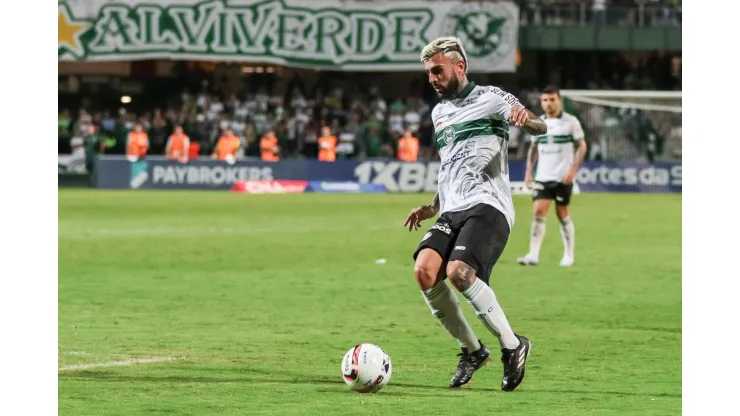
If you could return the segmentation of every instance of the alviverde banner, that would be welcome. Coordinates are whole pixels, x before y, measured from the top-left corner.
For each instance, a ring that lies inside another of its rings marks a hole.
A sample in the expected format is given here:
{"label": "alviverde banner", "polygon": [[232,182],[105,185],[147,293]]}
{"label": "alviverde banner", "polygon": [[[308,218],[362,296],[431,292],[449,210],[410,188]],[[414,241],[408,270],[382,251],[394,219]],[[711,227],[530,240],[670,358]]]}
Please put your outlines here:
{"label": "alviverde banner", "polygon": [[115,61],[149,59],[176,59],[273,63],[287,66],[355,71],[392,70],[400,71],[422,70],[418,55],[425,44],[439,36],[457,36],[463,41],[468,55],[471,72],[514,72],[516,67],[519,9],[511,2],[406,1],[402,0],[382,2],[323,0],[214,0],[210,1],[176,0],[145,1],[141,0],[67,0],[58,3],[59,60],[96,61]]}

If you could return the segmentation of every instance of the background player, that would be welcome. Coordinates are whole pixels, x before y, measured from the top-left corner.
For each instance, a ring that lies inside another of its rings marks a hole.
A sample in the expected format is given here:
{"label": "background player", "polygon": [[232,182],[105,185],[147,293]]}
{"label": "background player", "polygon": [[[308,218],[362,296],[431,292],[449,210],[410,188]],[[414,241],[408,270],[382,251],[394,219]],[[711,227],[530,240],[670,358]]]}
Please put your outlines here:
{"label": "background player", "polygon": [[442,100],[431,113],[441,160],[438,181],[438,191],[431,205],[414,208],[404,223],[410,230],[416,229],[422,221],[442,212],[439,219],[424,236],[414,256],[415,262],[414,274],[424,297],[433,314],[459,343],[462,349],[457,371],[449,385],[453,388],[467,384],[475,371],[490,359],[490,352],[473,333],[461,310],[456,297],[444,280],[448,277],[473,308],[481,321],[500,342],[504,372],[501,387],[504,391],[513,391],[523,380],[530,343],[528,339],[514,333],[488,282],[493,267],[505,247],[514,218],[508,173],[507,139],[509,121],[519,126],[530,134],[539,135],[547,132],[547,125],[520,104],[515,97],[495,87],[482,87],[468,81],[466,55],[459,38],[445,37],[433,41],[422,50],[421,57],[430,82]]}
{"label": "background player", "polygon": [[[564,248],[564,254],[560,266],[572,266],[574,262],[575,229],[568,210],[571,198],[574,178],[587,149],[582,126],[576,117],[563,111],[561,98],[558,87],[548,86],[541,95],[541,106],[545,113],[542,117],[548,127],[547,134],[533,137],[533,141],[528,151],[525,181],[527,187],[533,191],[534,217],[531,228],[529,253],[523,257],[518,258],[518,262],[523,265],[538,265],[540,248],[546,231],[546,218],[551,201],[555,199],[556,213],[561,225],[560,230]],[[533,167],[537,161],[536,177],[533,185],[532,175]],[[574,155],[574,142],[577,146]]]}

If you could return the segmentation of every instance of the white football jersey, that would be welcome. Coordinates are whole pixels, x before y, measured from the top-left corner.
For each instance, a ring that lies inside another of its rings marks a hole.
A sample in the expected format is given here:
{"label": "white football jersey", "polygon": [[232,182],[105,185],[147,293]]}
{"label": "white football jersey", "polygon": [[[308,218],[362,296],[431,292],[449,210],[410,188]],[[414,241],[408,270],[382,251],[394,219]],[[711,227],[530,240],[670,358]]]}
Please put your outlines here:
{"label": "white football jersey", "polygon": [[431,112],[435,130],[435,137],[441,160],[438,177],[438,190],[440,201],[440,213],[466,210],[480,203],[491,205],[503,213],[511,227],[514,223],[514,210],[510,190],[507,146],[510,110],[513,105],[522,106],[514,96],[496,87],[488,86],[477,86],[471,81],[455,99],[440,101]]}
{"label": "white football jersey", "polygon": [[581,124],[575,116],[562,111],[558,117],[549,118],[545,115],[541,116],[548,127],[547,134],[531,138],[538,146],[538,157],[534,181],[545,182],[550,181],[561,182],[567,174],[571,167],[574,159],[574,143],[580,140],[584,140],[584,133]]}

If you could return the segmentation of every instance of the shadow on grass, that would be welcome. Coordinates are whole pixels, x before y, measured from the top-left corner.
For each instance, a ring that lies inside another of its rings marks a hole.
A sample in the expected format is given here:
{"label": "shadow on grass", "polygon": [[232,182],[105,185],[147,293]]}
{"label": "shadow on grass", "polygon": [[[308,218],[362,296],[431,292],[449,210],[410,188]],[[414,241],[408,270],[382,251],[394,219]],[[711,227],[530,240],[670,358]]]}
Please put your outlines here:
{"label": "shadow on grass", "polygon": [[[238,374],[218,377],[147,375],[133,374],[129,375],[106,371],[82,371],[59,374],[60,379],[108,382],[150,382],[173,383],[241,383],[254,384],[269,383],[282,384],[333,385],[337,388],[319,388],[320,392],[346,392],[343,381],[338,377],[322,375],[309,375],[286,371],[255,368],[234,368],[232,369],[213,369],[212,372],[233,372]],[[662,398],[681,398],[682,394],[660,393],[649,393],[622,391],[610,391],[563,389],[532,389],[522,388],[513,394],[528,394],[546,393],[584,395],[627,396]],[[449,387],[442,385],[429,385],[391,382],[392,387],[440,391],[450,391]],[[479,387],[474,384],[454,391],[467,392],[488,393],[501,392],[499,388],[485,387]],[[384,390],[383,394],[401,396],[410,395],[420,395],[415,393],[393,390]],[[181,370],[194,371],[190,368],[181,368]],[[197,371],[209,371],[202,369],[197,369]]]}

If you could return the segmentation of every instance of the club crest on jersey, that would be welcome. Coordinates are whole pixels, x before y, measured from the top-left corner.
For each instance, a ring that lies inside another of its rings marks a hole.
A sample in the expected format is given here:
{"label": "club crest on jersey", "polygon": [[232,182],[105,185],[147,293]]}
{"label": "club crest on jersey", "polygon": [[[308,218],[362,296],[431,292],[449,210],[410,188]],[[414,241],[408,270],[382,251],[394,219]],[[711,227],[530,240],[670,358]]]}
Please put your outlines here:
{"label": "club crest on jersey", "polygon": [[447,126],[443,131],[443,138],[446,144],[451,144],[455,139],[455,131],[453,127],[451,126]]}

